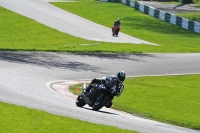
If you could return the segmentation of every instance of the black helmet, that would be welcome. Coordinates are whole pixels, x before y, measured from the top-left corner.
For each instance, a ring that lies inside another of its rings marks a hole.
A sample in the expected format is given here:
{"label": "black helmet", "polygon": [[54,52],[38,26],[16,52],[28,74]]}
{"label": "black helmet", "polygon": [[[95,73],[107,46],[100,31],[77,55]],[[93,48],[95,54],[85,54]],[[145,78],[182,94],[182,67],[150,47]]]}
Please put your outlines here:
{"label": "black helmet", "polygon": [[122,82],[125,80],[126,76],[126,75],[124,71],[120,71],[119,73],[118,71],[117,78]]}

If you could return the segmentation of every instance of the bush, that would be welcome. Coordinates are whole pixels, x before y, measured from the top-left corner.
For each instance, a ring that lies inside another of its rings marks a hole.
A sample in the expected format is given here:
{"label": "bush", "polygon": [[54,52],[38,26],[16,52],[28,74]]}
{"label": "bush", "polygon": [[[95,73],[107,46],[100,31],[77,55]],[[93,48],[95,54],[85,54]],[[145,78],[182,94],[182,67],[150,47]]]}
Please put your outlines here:
{"label": "bush", "polygon": [[182,0],[183,5],[184,4],[187,4],[194,3],[193,0]]}

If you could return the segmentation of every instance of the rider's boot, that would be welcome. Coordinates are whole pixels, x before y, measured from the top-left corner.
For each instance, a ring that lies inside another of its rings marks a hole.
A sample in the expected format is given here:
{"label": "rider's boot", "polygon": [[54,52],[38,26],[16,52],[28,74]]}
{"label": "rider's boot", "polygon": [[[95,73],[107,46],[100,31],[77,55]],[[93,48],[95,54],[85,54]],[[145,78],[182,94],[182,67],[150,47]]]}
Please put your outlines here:
{"label": "rider's boot", "polygon": [[105,107],[110,108],[112,105],[112,101],[109,101],[105,106]]}

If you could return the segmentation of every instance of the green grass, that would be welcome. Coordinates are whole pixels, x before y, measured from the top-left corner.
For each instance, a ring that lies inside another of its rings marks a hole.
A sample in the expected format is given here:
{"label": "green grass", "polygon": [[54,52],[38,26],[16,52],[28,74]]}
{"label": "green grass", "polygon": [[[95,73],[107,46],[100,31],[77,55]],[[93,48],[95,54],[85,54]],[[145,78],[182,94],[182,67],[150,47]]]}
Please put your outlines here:
{"label": "green grass", "polygon": [[77,120],[70,118],[62,116],[55,115],[47,113],[46,112],[33,109],[29,109],[24,107],[8,104],[1,102],[0,103],[0,109],[1,115],[0,120],[1,124],[0,129],[1,133],[53,133],[82,133],[84,130],[84,133],[100,133],[104,132],[107,133],[111,131],[113,132],[120,133],[134,133],[134,131],[125,130],[114,127],[109,126],[105,126],[97,124],[95,124],[84,121]]}
{"label": "green grass", "polygon": [[200,13],[198,12],[194,12],[196,13],[179,13],[175,15],[177,15],[188,19],[193,21],[200,22]]}
{"label": "green grass", "polygon": [[127,88],[122,96],[118,99],[115,100],[116,104],[114,107],[118,109],[122,109],[137,115],[154,119],[168,123],[170,123],[186,127],[200,130],[200,86],[199,82],[200,78],[200,75],[190,75],[188,76],[178,76],[156,77],[147,77],[135,78],[127,80],[126,79],[125,86]]}
{"label": "green grass", "polygon": [[[52,29],[35,21],[12,12],[0,6],[0,20],[1,18],[0,25],[1,25],[0,30],[0,50],[9,50],[40,51],[56,51],[79,52],[109,52],[132,53],[171,53],[194,52],[200,52],[200,46],[199,44],[200,40],[200,34],[195,33],[161,21],[153,18],[149,16],[143,14],[128,6],[116,3],[97,2],[93,0],[88,1],[59,3],[52,3],[55,5],[74,13],[101,24],[111,28],[114,20],[119,17],[121,18],[122,26],[122,32],[123,32],[141,39],[162,45],[160,46],[142,45],[124,44],[120,44],[100,42],[90,41],[68,35],[60,32],[54,29]],[[79,45],[81,44],[91,44],[89,45]]]}
{"label": "green grass", "polygon": [[[74,37],[73,36],[62,33],[54,29],[52,29],[44,25],[40,24],[35,21],[17,14],[5,9],[2,7],[0,7],[0,13],[1,11],[0,17],[1,21],[0,22],[1,27],[0,28],[0,49],[3,50],[37,50],[58,51],[63,51],[67,49],[67,47],[71,47],[72,50],[74,48],[72,47],[76,47],[77,44],[81,44],[94,43],[91,41],[87,41],[80,38]],[[66,45],[69,45],[69,44],[74,46],[68,46]]]}
{"label": "green grass", "polygon": [[[113,108],[131,113],[134,115],[159,121],[172,124],[194,129],[200,130],[200,85],[199,83],[200,79],[200,75],[187,75],[185,76],[171,76],[149,77],[141,77],[129,78],[125,80],[125,89],[121,96],[114,99],[113,102]],[[72,91],[75,93],[75,87],[71,87]]]}

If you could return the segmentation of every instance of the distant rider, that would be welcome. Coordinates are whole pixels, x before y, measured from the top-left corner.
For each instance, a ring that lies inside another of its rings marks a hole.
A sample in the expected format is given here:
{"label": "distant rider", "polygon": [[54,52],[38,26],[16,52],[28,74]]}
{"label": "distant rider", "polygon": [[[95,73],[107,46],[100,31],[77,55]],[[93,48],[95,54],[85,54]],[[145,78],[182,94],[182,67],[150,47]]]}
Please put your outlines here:
{"label": "distant rider", "polygon": [[120,26],[121,25],[120,20],[120,18],[118,18],[114,23],[113,27],[114,26]]}
{"label": "distant rider", "polygon": [[113,35],[114,37],[114,27],[117,26],[121,27],[120,18],[119,18],[116,20],[115,21],[112,28]]}

